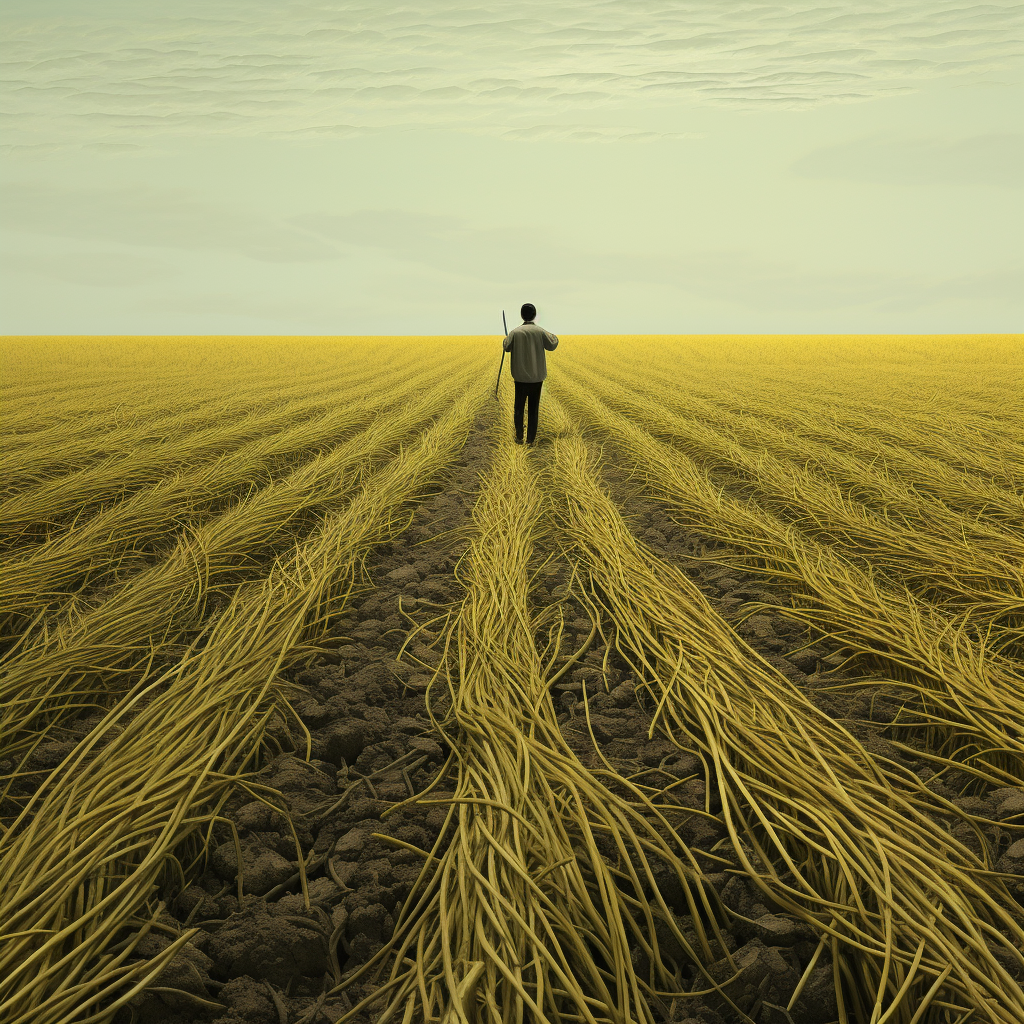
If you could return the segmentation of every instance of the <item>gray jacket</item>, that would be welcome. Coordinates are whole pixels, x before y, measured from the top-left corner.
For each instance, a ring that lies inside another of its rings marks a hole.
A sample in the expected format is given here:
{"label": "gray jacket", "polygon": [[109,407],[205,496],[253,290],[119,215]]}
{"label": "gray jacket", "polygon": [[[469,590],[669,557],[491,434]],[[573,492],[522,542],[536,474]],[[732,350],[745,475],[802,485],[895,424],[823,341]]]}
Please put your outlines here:
{"label": "gray jacket", "polygon": [[517,382],[529,383],[543,381],[547,377],[545,350],[553,351],[558,345],[558,338],[538,325],[532,320],[512,329],[504,340],[503,345],[504,350],[511,352],[510,367],[513,378]]}

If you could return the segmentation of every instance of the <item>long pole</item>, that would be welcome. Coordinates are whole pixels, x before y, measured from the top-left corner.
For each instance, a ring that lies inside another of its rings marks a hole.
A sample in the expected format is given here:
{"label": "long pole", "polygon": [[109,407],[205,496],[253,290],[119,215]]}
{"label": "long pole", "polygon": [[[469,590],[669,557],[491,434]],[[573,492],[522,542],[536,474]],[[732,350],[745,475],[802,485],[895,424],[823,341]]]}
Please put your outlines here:
{"label": "long pole", "polygon": [[[497,398],[498,390],[498,386],[500,383],[500,378],[503,367],[505,352],[504,347],[503,349],[502,357],[495,389],[495,398]],[[502,312],[503,321],[503,325],[505,332],[506,339],[508,335],[507,326],[504,309]]]}

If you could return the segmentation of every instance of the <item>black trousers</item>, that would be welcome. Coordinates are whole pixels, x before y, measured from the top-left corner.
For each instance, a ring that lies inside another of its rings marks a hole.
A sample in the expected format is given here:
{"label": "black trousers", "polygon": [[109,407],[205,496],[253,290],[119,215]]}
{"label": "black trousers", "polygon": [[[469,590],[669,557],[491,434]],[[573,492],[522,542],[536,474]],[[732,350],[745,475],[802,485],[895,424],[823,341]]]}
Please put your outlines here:
{"label": "black trousers", "polygon": [[536,436],[538,424],[540,398],[543,381],[526,383],[515,381],[514,422],[517,440],[521,442],[523,438],[524,416],[524,407],[529,399],[526,438],[527,443],[533,443]]}

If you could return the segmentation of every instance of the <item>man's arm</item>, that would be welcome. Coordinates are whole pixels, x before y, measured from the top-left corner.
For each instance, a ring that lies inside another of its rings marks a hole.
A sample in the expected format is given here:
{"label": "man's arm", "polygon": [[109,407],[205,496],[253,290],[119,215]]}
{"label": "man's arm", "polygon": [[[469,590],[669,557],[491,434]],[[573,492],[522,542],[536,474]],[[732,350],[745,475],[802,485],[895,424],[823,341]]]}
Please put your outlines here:
{"label": "man's arm", "polygon": [[555,349],[558,344],[558,337],[549,332],[545,331],[545,336],[543,342],[545,349],[550,351]]}
{"label": "man's arm", "polygon": [[503,342],[503,348],[505,352],[511,351],[512,345],[512,336],[511,331],[505,338]]}

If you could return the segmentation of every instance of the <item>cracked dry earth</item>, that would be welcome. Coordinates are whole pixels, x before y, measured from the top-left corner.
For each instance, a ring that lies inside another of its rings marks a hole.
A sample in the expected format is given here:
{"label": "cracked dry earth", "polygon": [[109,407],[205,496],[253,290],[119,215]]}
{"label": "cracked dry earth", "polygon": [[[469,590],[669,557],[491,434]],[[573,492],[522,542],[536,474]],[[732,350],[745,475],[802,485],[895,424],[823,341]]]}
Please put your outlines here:
{"label": "cracked dry earth", "polygon": [[[375,831],[427,850],[437,841],[448,808],[407,806],[381,822],[383,810],[430,785],[451,751],[433,735],[425,703],[425,687],[442,655],[443,608],[463,595],[453,571],[469,541],[456,531],[469,526],[479,479],[489,471],[492,417],[506,414],[493,406],[481,414],[459,460],[416,508],[407,531],[365,559],[371,587],[354,598],[332,632],[336,647],[294,677],[309,694],[295,706],[313,741],[308,763],[302,731],[294,722],[277,721],[270,733],[281,752],[263,767],[257,781],[279,790],[292,815],[305,860],[311,910],[304,909],[293,836],[283,815],[242,793],[223,811],[237,826],[241,846],[243,890],[238,901],[238,859],[230,829],[215,825],[206,872],[181,892],[169,895],[163,922],[174,929],[198,925],[200,929],[154,986],[117,1012],[115,1023],[331,1024],[372,989],[356,983],[344,995],[325,995],[387,941],[423,862],[417,854],[370,837]],[[623,775],[656,768],[659,785],[679,781],[671,798],[687,807],[705,807],[702,761],[658,736],[647,739],[652,710],[615,648],[608,652],[607,688],[601,671],[606,652],[599,635],[579,663],[553,687],[563,735],[585,765],[600,769],[581,704],[586,689],[593,730],[604,756]],[[763,896],[738,876],[719,871],[709,876],[727,906],[750,920],[728,925],[729,944],[743,972],[729,993],[762,1024],[824,1024],[837,1018],[831,963],[821,959],[791,1011],[783,1011],[816,946],[808,927],[762,904]],[[849,727],[869,748],[930,777],[925,761],[915,764],[888,744],[884,730],[894,711],[882,688],[842,699],[819,689],[844,675],[844,651],[823,639],[813,645],[804,627],[777,615],[757,614],[735,628],[747,643],[809,694],[820,708]],[[723,569],[701,558],[723,548],[678,528],[656,502],[642,498],[625,474],[609,467],[604,480],[635,534],[659,556],[683,568],[727,621],[738,622],[748,600],[787,604],[786,592],[756,577]],[[530,598],[538,605],[565,598],[566,631],[562,656],[585,644],[592,625],[582,604],[566,594],[570,568],[556,558],[543,571]],[[728,1024],[734,1017],[721,1000],[705,997],[681,1004],[665,1021]],[[714,850],[726,831],[695,815],[683,819],[678,833],[693,849]],[[1002,870],[1024,872],[1024,845],[996,827],[986,837]],[[1021,813],[1024,791],[1010,790],[966,801],[996,819]],[[150,957],[171,939],[151,932],[138,949]],[[443,674],[432,694],[435,715],[445,711]],[[959,800],[955,777],[938,790]],[[450,779],[430,794],[434,798],[452,795]],[[355,1019],[372,1023],[384,1003]],[[410,631],[440,616],[405,645]],[[537,551],[532,565],[539,567],[547,552]],[[676,909],[681,916],[687,909],[681,893]],[[710,809],[721,809],[712,791]]]}

